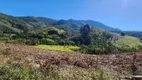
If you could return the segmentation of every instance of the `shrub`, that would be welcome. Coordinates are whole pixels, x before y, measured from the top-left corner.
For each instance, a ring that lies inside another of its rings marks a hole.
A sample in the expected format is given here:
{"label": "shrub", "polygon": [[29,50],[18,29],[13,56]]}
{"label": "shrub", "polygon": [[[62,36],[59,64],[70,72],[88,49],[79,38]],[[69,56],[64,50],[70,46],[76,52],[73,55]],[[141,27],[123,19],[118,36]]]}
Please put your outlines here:
{"label": "shrub", "polygon": [[97,73],[92,73],[92,77],[91,75],[92,80],[110,80],[108,74],[103,71],[103,70],[99,68],[96,72]]}
{"label": "shrub", "polygon": [[27,39],[25,43],[29,45],[35,45],[39,44],[39,43],[38,39],[28,39],[28,41]]}
{"label": "shrub", "polygon": [[54,45],[56,44],[54,40],[50,39],[47,39],[45,38],[40,41],[41,44]]}
{"label": "shrub", "polygon": [[126,34],[127,33],[121,32],[121,36],[125,36]]}
{"label": "shrub", "polygon": [[58,34],[58,31],[54,30],[49,30],[48,33],[50,35],[54,34]]}
{"label": "shrub", "polygon": [[65,45],[75,45],[75,42],[71,41],[65,41]]}

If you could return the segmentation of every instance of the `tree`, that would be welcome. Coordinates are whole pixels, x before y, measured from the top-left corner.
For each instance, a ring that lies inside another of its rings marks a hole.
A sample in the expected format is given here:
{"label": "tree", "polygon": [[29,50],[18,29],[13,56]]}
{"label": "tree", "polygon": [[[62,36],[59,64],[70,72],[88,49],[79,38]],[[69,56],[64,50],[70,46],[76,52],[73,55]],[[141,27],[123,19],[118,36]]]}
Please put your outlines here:
{"label": "tree", "polygon": [[52,30],[48,31],[49,36],[50,35],[54,34],[58,34],[58,31],[56,30]]}
{"label": "tree", "polygon": [[140,38],[140,42],[142,43],[142,38]]}
{"label": "tree", "polygon": [[81,36],[85,36],[89,35],[90,31],[90,28],[88,24],[82,27],[81,28],[80,30]]}
{"label": "tree", "polygon": [[127,33],[121,32],[121,36],[125,36],[126,34]]}
{"label": "tree", "polygon": [[90,30],[90,29],[89,25],[84,25],[86,26],[81,27],[80,31],[81,37],[81,44],[88,45],[91,43]]}

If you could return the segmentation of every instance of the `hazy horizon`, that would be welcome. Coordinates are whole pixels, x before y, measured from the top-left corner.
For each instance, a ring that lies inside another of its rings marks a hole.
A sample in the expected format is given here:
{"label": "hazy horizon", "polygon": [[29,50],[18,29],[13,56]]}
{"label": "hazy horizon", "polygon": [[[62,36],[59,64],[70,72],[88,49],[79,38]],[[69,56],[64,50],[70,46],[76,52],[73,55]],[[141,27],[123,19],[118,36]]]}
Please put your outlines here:
{"label": "hazy horizon", "polygon": [[5,0],[1,0],[0,7],[0,12],[10,15],[17,16],[30,16],[41,17],[45,17],[59,20],[60,19],[65,19],[86,20],[92,20],[100,22],[114,28],[120,28],[118,29],[129,31],[127,30],[134,31],[142,31],[141,25],[142,21],[142,11],[141,9],[142,5],[142,0],[101,0],[67,0],[35,0],[12,0],[13,1]]}

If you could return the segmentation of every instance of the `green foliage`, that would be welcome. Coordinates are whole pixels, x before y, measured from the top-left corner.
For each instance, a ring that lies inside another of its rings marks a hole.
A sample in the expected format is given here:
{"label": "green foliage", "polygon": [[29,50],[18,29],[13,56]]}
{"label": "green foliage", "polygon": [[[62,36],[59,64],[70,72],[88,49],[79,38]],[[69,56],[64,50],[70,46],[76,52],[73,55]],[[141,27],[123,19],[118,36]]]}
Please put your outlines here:
{"label": "green foliage", "polygon": [[37,39],[31,38],[33,39],[26,40],[26,42],[25,43],[29,45],[35,45],[39,44],[39,43],[38,39]]}
{"label": "green foliage", "polygon": [[55,34],[58,34],[58,31],[54,30],[51,30],[49,31],[48,32],[49,35]]}
{"label": "green foliage", "polygon": [[75,42],[67,40],[67,42],[66,40],[64,45],[75,45]]}
{"label": "green foliage", "polygon": [[99,68],[96,72],[97,73],[92,73],[92,80],[110,80],[109,75],[108,77],[108,73],[107,75],[103,70]]}
{"label": "green foliage", "polygon": [[15,34],[11,34],[10,38],[11,36],[11,39],[16,39],[17,35]]}
{"label": "green foliage", "polygon": [[84,36],[89,35],[90,31],[90,29],[89,25],[84,25],[86,26],[81,27],[80,32],[82,36]]}
{"label": "green foliage", "polygon": [[81,37],[81,44],[88,45],[91,43],[90,30],[90,29],[89,25],[84,25],[86,26],[81,27],[80,31]]}
{"label": "green foliage", "polygon": [[[142,44],[139,39],[133,37],[130,37],[130,36],[123,36],[128,33],[127,32],[122,32],[122,36],[109,32],[108,31],[120,32],[120,30],[117,29],[114,29],[95,21],[91,21],[92,20],[82,21],[82,20],[78,20],[77,22],[76,20],[53,20],[53,19],[32,17],[32,16],[27,16],[27,17],[13,17],[13,16],[2,14],[0,13],[0,40],[5,41],[5,42],[11,42],[14,43],[17,42],[17,43],[24,43],[30,45],[46,44],[46,45],[75,45],[75,46],[81,46],[81,52],[85,52],[85,53],[94,53],[94,54],[99,54],[99,53],[118,53],[118,52],[128,52],[128,51],[136,51],[141,49],[138,48],[139,45],[142,45]],[[105,30],[99,29],[97,27],[100,27],[102,28],[105,29]],[[97,27],[92,27],[90,28],[90,24],[91,26],[97,26]],[[82,47],[82,45],[86,45]],[[85,24],[88,24],[88,25],[85,25]],[[108,31],[105,31],[105,30],[108,30]]]}
{"label": "green foliage", "polygon": [[125,36],[126,34],[127,33],[121,32],[121,36]]}
{"label": "green foliage", "polygon": [[118,53],[118,51],[117,47],[116,47],[110,43],[106,43],[102,44],[98,43],[96,44],[94,44],[86,46],[81,46],[80,50],[82,53],[95,54],[105,54]]}
{"label": "green foliage", "polygon": [[54,40],[50,39],[42,39],[41,43],[44,44],[51,45],[55,45],[56,44]]}

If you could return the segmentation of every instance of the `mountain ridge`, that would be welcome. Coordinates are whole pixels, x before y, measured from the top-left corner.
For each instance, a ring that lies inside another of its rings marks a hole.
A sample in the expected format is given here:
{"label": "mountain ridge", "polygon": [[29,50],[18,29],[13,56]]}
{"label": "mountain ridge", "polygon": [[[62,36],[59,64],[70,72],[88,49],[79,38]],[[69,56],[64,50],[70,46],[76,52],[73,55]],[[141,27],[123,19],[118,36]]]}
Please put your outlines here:
{"label": "mountain ridge", "polygon": [[[115,32],[117,33],[121,32],[121,30],[114,28],[108,26],[100,22],[91,20],[78,20],[70,19],[66,20],[62,19],[61,20],[57,20],[50,18],[42,17],[26,16],[17,17],[0,13],[0,26],[5,26],[11,30],[11,28],[20,30],[24,29],[35,28],[43,28],[49,26],[55,26],[55,27],[60,25],[60,26],[64,25],[70,27],[72,29],[78,29],[83,26],[87,24],[90,26],[95,27],[97,27],[111,32]],[[6,23],[10,24],[11,25],[7,25]],[[4,21],[6,22],[3,22]]]}

